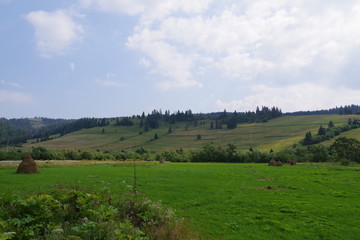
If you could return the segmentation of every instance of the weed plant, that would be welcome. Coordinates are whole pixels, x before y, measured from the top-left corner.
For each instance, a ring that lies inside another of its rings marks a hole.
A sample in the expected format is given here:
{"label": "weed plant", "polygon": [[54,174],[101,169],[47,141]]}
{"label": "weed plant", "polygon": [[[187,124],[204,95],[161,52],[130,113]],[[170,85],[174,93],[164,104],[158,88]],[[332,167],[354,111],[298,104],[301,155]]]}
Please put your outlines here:
{"label": "weed plant", "polygon": [[82,191],[75,189],[58,189],[55,191],[35,195],[23,196],[11,194],[2,195],[0,198],[0,240],[12,239],[16,240],[39,239],[87,239],[91,240],[104,239],[128,239],[137,240],[160,239],[187,239],[194,238],[182,220],[177,220],[172,210],[168,208],[164,208],[159,202],[152,202],[151,200],[132,197],[129,195],[125,198],[114,200],[112,196],[107,192]]}

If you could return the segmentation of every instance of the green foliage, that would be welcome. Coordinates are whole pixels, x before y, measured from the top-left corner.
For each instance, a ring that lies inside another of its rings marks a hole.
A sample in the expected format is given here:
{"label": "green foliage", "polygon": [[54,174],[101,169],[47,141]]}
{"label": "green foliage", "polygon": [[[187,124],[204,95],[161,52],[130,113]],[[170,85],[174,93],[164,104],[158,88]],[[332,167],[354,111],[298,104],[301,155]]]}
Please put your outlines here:
{"label": "green foliage", "polygon": [[238,119],[237,121],[238,116],[236,112],[232,115],[232,116],[228,118],[227,123],[227,129],[235,129],[237,126]]}
{"label": "green foliage", "polygon": [[105,192],[100,193],[94,192],[87,192],[76,190],[69,190],[63,191],[59,190],[52,193],[46,193],[24,197],[16,195],[2,195],[0,198],[0,239],[12,239],[16,240],[37,239],[126,239],[142,240],[153,239],[159,234],[159,229],[165,227],[170,233],[176,224],[182,224],[181,221],[176,220],[174,213],[171,209],[164,208],[160,203],[142,199],[125,199],[114,201],[111,195]]}
{"label": "green foliage", "polygon": [[181,150],[168,150],[170,151],[165,151],[160,155],[162,159],[166,160],[164,161],[175,162],[188,162],[191,160],[191,156],[190,152]]}
{"label": "green foliage", "polygon": [[339,137],[330,147],[331,151],[332,151],[337,154],[338,158],[346,159],[350,161],[354,161],[360,163],[360,141],[357,141],[359,140],[353,138]]}
{"label": "green foliage", "polygon": [[95,159],[95,156],[93,152],[87,151],[81,151],[80,154],[80,158],[84,160],[91,160]]}
{"label": "green foliage", "polygon": [[[34,147],[32,148],[32,152],[31,154],[33,159],[38,160],[51,160],[56,159],[55,153],[43,147]],[[60,160],[62,159],[61,157]]]}
{"label": "green foliage", "polygon": [[11,151],[7,151],[7,152],[4,151],[0,151],[0,161],[3,160],[22,160],[24,156],[27,153],[25,153],[20,150],[16,151],[12,150]]}
{"label": "green foliage", "polygon": [[301,144],[306,145],[310,145],[319,143],[330,139],[334,137],[339,135],[340,133],[355,129],[360,127],[360,120],[358,119],[353,119],[349,118],[347,122],[348,123],[344,125],[336,128],[334,124],[331,120],[328,125],[328,128],[325,128],[321,125],[316,136],[311,136],[311,132],[307,132],[304,139],[302,141],[301,139]]}
{"label": "green foliage", "polygon": [[128,118],[129,117],[125,117],[123,118],[114,125],[119,126],[133,126],[134,124],[135,123]]}
{"label": "green foliage", "polygon": [[318,131],[318,135],[325,135],[327,131],[326,128],[325,128],[321,125]]}

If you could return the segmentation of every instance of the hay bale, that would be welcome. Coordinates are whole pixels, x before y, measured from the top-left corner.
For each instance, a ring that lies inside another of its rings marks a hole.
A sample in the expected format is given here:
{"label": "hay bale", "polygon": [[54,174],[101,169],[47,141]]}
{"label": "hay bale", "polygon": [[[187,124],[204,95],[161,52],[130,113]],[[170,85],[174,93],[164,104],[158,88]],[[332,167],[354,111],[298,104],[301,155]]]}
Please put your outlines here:
{"label": "hay bale", "polygon": [[22,161],[19,165],[16,173],[21,174],[28,174],[37,173],[38,171],[36,162],[32,159],[31,155],[29,154],[30,155],[25,155],[24,159]]}
{"label": "hay bale", "polygon": [[276,161],[273,159],[271,159],[268,164],[270,166],[276,166]]}
{"label": "hay bale", "polygon": [[292,160],[288,160],[288,164],[292,165],[292,166],[296,165],[296,161]]}
{"label": "hay bale", "polygon": [[277,161],[275,166],[283,166],[283,163],[281,161]]}

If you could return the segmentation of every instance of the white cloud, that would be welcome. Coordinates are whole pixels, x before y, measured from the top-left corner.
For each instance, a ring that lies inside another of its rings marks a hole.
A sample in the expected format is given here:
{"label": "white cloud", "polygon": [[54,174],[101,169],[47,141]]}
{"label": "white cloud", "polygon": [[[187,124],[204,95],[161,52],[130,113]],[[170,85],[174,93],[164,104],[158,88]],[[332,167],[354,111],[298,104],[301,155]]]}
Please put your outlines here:
{"label": "white cloud", "polygon": [[201,84],[192,79],[194,75],[190,72],[193,65],[193,56],[190,56],[179,53],[177,49],[169,44],[161,40],[161,36],[152,35],[149,31],[142,31],[128,39],[127,47],[141,51],[148,57],[146,61],[141,64],[147,64],[148,67],[153,66],[152,73],[155,74],[159,74],[171,79],[171,80],[160,83],[159,87],[165,90],[169,89],[173,87],[186,87],[201,86]]}
{"label": "white cloud", "polygon": [[145,66],[146,67],[150,67],[151,65],[151,64],[150,60],[144,57],[139,60],[139,64]]}
{"label": "white cloud", "polygon": [[34,100],[32,96],[28,94],[20,92],[10,91],[4,90],[0,90],[0,103],[30,103],[34,102]]}
{"label": "white cloud", "polygon": [[195,0],[197,1],[189,0],[80,0],[80,4],[84,7],[95,8],[103,11],[110,12],[115,12],[124,13],[130,15],[140,15],[142,20],[141,20],[143,24],[148,24],[157,19],[161,19],[173,13],[178,12],[183,12],[189,14],[195,13],[199,13],[205,11],[212,0]]}
{"label": "white cloud", "polygon": [[0,82],[1,84],[17,88],[22,88],[22,87],[19,83],[13,82],[9,82],[4,80],[0,80]]}
{"label": "white cloud", "polygon": [[36,45],[39,52],[42,57],[50,57],[54,55],[64,54],[64,53],[70,46],[76,42],[80,41],[84,32],[83,26],[75,22],[70,15],[70,14],[63,10],[58,10],[53,12],[39,11],[31,12],[26,15],[26,20],[30,22],[35,28],[35,33]]}
{"label": "white cloud", "polygon": [[182,79],[182,80],[164,81],[158,83],[157,86],[162,90],[167,90],[179,88],[197,87],[201,87],[204,86],[200,83],[196,81],[187,79]]}
{"label": "white cloud", "polygon": [[69,64],[69,68],[71,71],[75,71],[75,68],[76,66],[74,62],[70,62]]}
{"label": "white cloud", "polygon": [[231,78],[242,80],[248,80],[255,79],[258,75],[270,71],[292,75],[309,68],[329,76],[340,69],[354,48],[358,47],[360,43],[360,4],[355,1],[343,5],[339,4],[323,4],[321,10],[316,10],[310,1],[290,1],[282,0],[272,1],[259,0],[255,1],[227,1],[233,4],[223,4],[221,9],[212,9],[210,3],[204,1],[198,9],[193,11],[186,11],[188,2],[174,1],[173,5],[183,4],[179,10],[189,15],[169,15],[173,10],[164,11],[160,22],[155,17],[144,25],[145,12],[138,12],[142,17],[132,36],[128,38],[127,47],[141,52],[150,60],[141,64],[151,68],[152,72],[169,77],[175,82],[181,79],[196,82],[196,75],[199,69],[205,74],[215,69],[225,78]]}
{"label": "white cloud", "polygon": [[215,102],[219,110],[226,109],[231,112],[235,110],[240,111],[253,110],[258,106],[267,106],[269,107],[276,106],[280,108],[285,112],[286,112],[326,109],[337,106],[360,102],[360,90],[358,90],[343,88],[333,89],[329,87],[312,83],[304,83],[283,87],[270,87],[263,85],[255,86],[251,88],[252,93],[248,96],[242,98],[242,99],[225,102],[219,99]]}
{"label": "white cloud", "polygon": [[139,14],[140,13],[144,12],[144,4],[141,3],[141,1],[135,0],[80,0],[80,4],[84,7],[86,7],[90,8],[90,7],[98,9],[102,11],[110,12],[114,12],[125,13],[131,15]]}
{"label": "white cloud", "polygon": [[[79,0],[82,7],[95,9],[106,12],[114,12],[139,17],[133,33],[127,40],[126,46],[141,53],[139,64],[149,69],[149,73],[162,76],[157,85],[163,89],[186,87],[199,87],[206,84],[199,81],[198,76],[202,79],[211,78],[214,72],[225,81],[230,79],[240,81],[244,80],[262,82],[266,77],[265,73],[271,73],[272,79],[266,79],[276,84],[284,83],[283,78],[287,78],[288,84],[294,84],[300,79],[292,76],[309,76],[306,72],[315,72],[320,74],[322,78],[311,80],[333,82],[337,81],[334,76],[346,63],[353,49],[360,45],[360,2],[352,0],[346,1],[316,1],[306,0],[302,1],[274,0],[239,1],[233,0],[221,1],[201,0]],[[261,75],[261,80],[257,79]],[[278,79],[279,74],[282,78]]]}
{"label": "white cloud", "polygon": [[106,78],[110,79],[108,78],[114,78],[115,76],[115,74],[113,73],[106,73]]}
{"label": "white cloud", "polygon": [[115,81],[105,80],[96,79],[95,82],[96,83],[102,86],[107,87],[122,87],[125,85],[121,83]]}

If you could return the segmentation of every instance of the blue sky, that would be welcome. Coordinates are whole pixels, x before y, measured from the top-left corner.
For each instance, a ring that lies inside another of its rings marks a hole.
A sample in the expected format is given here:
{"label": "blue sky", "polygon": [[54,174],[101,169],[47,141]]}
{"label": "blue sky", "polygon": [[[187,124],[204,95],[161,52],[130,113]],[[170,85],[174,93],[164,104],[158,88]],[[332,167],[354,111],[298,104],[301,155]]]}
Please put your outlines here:
{"label": "blue sky", "polygon": [[360,104],[360,1],[320,0],[316,1],[256,0],[89,0],[63,1],[27,0],[0,0],[0,117],[34,117],[69,118],[126,116],[159,109],[173,111],[190,109],[194,112],[233,111],[253,110],[258,106],[277,106],[285,112],[292,111],[322,109],[351,104]]}

